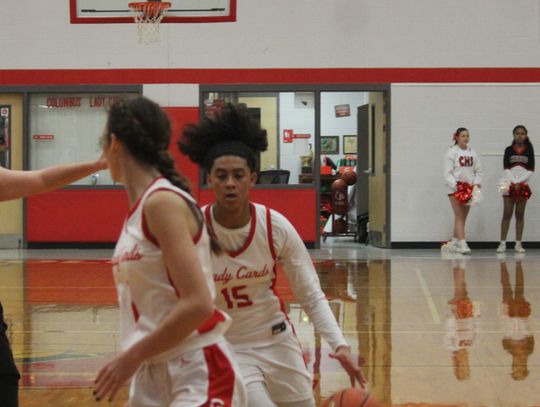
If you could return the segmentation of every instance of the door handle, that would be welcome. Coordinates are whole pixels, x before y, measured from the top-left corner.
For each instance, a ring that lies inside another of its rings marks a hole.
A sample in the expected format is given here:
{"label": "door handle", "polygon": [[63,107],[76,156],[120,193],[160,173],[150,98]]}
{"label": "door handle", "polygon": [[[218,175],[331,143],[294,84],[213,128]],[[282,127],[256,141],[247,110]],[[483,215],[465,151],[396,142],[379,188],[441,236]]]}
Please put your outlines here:
{"label": "door handle", "polygon": [[367,170],[364,170],[364,173],[368,175],[373,175],[372,168],[368,168]]}

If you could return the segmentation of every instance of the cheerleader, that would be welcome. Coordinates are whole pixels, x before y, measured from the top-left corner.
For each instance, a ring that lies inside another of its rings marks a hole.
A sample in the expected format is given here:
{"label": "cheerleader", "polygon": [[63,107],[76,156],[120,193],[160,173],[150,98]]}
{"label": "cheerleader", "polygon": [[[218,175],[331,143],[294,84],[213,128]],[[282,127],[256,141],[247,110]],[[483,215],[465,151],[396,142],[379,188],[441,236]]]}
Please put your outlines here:
{"label": "cheerleader", "polygon": [[200,125],[193,125],[184,130],[184,137],[179,143],[179,148],[206,171],[208,184],[215,196],[215,202],[203,208],[207,222],[225,251],[223,256],[213,256],[213,270],[218,294],[216,301],[218,307],[231,315],[233,321],[226,337],[233,347],[236,360],[240,366],[248,391],[248,405],[254,407],[315,407],[315,402],[312,389],[312,378],[306,367],[301,348],[276,287],[278,261],[289,281],[296,298],[313,322],[316,330],[326,339],[333,351],[330,356],[338,360],[349,375],[352,385],[356,381],[363,385],[365,381],[360,368],[353,359],[348,345],[336,321],[322,290],[310,256],[296,230],[284,216],[266,206],[250,202],[249,193],[257,178],[256,165],[259,154],[267,149],[267,135],[257,122],[251,119],[246,109],[229,105],[213,120],[205,118]]}
{"label": "cheerleader", "polygon": [[97,401],[106,398],[111,401],[120,387],[132,377],[128,403],[130,407],[245,406],[245,389],[233,361],[231,352],[222,335],[230,323],[230,318],[216,308],[213,302],[215,294],[210,261],[210,237],[204,225],[203,215],[190,194],[186,180],[177,173],[168,151],[170,136],[170,123],[164,111],[155,103],[143,97],[117,101],[110,108],[104,139],[104,154],[108,160],[112,178],[126,186],[130,208],[116,246],[112,261],[120,308],[121,352],[102,368],[98,374],[94,394]]}
{"label": "cheerleader", "polygon": [[519,253],[526,252],[521,243],[524,226],[524,218],[526,203],[531,194],[527,183],[534,171],[535,165],[534,148],[528,137],[528,132],[524,125],[518,125],[513,130],[514,141],[505,150],[503,163],[504,167],[504,178],[511,186],[503,193],[504,209],[501,223],[500,242],[496,252],[503,253],[506,249],[506,240],[512,216],[515,207],[516,231],[516,236],[515,251]]}
{"label": "cheerleader", "polygon": [[465,224],[470,208],[467,204],[472,197],[472,190],[474,186],[481,188],[482,171],[479,156],[473,149],[468,146],[470,136],[469,131],[465,128],[458,128],[454,135],[454,144],[447,152],[445,158],[445,180],[447,187],[448,195],[454,214],[453,236],[452,240],[443,245],[441,249],[464,254],[472,252],[465,239]]}

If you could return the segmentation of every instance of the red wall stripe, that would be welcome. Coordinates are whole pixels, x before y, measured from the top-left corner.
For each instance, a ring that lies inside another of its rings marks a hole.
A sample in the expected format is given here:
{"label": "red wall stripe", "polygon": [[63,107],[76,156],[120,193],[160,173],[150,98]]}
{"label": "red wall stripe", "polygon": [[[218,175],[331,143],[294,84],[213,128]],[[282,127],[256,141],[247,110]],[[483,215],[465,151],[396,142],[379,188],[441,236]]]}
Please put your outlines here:
{"label": "red wall stripe", "polygon": [[304,68],[290,69],[286,68],[264,69],[96,69],[32,69],[0,70],[0,82],[4,85],[52,85],[99,84],[145,84],[168,83],[204,84],[229,84],[236,83],[251,84],[255,83],[262,84],[268,83],[285,84],[324,83],[334,84],[353,83],[406,83],[493,82],[540,82],[540,68],[480,67],[478,68]]}

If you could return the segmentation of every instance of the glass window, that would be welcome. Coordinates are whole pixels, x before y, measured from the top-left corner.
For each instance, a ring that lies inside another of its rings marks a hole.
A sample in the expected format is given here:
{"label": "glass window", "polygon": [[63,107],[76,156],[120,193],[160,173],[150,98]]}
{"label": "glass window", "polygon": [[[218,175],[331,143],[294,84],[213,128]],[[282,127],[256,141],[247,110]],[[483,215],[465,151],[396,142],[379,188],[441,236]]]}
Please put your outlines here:
{"label": "glass window", "polygon": [[[133,97],[138,95],[133,93],[86,93],[82,94],[66,93],[58,94],[31,94],[30,99],[30,145],[29,149],[30,163],[30,169],[39,169],[53,165],[92,160],[97,159],[101,153],[101,147],[99,141],[105,126],[108,107],[116,100],[123,97]],[[74,183],[74,185],[107,185],[114,184],[108,171],[101,171]]]}
{"label": "glass window", "polygon": [[266,129],[268,136],[268,149],[260,155],[260,169],[259,184],[290,184],[313,183],[313,146],[315,135],[315,97],[314,92],[207,92],[203,95],[204,107],[204,114],[211,119],[226,103],[246,105],[253,117],[260,121],[262,128]]}

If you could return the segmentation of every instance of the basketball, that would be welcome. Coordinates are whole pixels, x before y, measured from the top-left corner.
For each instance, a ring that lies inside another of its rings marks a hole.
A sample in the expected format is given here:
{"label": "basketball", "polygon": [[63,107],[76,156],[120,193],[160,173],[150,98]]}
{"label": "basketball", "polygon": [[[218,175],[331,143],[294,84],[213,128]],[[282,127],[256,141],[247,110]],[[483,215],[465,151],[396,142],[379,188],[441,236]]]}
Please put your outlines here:
{"label": "basketball", "polygon": [[334,191],[338,190],[342,191],[346,191],[347,187],[347,182],[342,179],[341,178],[336,180],[331,184],[331,190]]}
{"label": "basketball", "polygon": [[357,177],[355,172],[351,170],[347,170],[349,171],[345,171],[340,178],[346,182],[346,184],[350,186],[355,184],[357,180]]}
{"label": "basketball", "polygon": [[375,400],[371,394],[366,390],[359,387],[354,387],[341,390],[333,394],[323,405],[323,407],[381,407],[381,404]]}

